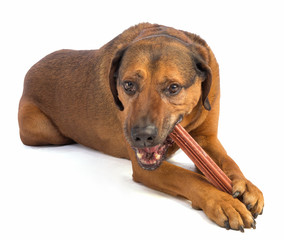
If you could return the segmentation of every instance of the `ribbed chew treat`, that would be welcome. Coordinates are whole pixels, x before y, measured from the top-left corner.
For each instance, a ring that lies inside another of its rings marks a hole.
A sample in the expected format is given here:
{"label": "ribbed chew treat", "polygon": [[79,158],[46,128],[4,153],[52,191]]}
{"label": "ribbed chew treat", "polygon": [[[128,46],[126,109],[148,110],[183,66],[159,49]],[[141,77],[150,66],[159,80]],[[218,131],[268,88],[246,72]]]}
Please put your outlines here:
{"label": "ribbed chew treat", "polygon": [[230,179],[226,175],[210,157],[199,145],[189,134],[180,124],[177,124],[174,129],[170,136],[176,143],[186,154],[194,163],[198,168],[213,185],[219,189],[228,193],[232,195],[232,183]]}

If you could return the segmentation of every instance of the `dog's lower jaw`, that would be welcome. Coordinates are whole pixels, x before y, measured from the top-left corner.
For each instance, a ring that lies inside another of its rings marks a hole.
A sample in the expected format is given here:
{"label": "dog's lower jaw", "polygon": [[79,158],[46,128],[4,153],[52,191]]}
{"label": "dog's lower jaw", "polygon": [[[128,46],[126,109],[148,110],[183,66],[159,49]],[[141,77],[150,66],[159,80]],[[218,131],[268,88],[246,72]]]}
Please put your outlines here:
{"label": "dog's lower jaw", "polygon": [[168,147],[172,146],[173,142],[170,137],[167,137],[165,141],[161,144],[157,145],[153,147],[143,148],[132,148],[135,150],[136,156],[137,161],[140,167],[146,170],[152,171],[158,168],[166,158]]}
{"label": "dog's lower jaw", "polygon": [[147,170],[152,171],[156,169],[161,165],[163,160],[164,160],[164,156],[158,153],[145,153],[147,154],[141,153],[141,149],[135,149],[137,162],[138,162],[139,166],[145,170]]}

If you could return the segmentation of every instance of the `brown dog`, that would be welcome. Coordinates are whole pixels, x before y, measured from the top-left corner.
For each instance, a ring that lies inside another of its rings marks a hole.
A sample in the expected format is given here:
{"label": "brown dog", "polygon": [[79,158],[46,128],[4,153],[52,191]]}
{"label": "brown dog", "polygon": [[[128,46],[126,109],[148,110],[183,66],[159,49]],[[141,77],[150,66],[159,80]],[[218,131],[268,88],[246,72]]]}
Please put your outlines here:
{"label": "brown dog", "polygon": [[[192,201],[192,206],[203,211],[220,226],[243,231],[244,227],[255,228],[255,218],[263,212],[264,200],[261,191],[245,178],[236,164],[227,154],[217,138],[220,93],[218,64],[209,46],[197,35],[167,27],[145,23],[130,28],[98,50],[84,51],[61,50],[47,56],[34,65],[26,75],[24,89],[19,108],[19,122],[21,139],[25,145],[67,144],[76,142],[111,155],[132,160],[134,180],[155,189],[177,196],[182,196]],[[177,150],[177,146],[173,144],[167,136],[179,121],[230,178],[233,184],[233,191],[232,195],[219,191],[208,182],[204,176],[162,161]]]}

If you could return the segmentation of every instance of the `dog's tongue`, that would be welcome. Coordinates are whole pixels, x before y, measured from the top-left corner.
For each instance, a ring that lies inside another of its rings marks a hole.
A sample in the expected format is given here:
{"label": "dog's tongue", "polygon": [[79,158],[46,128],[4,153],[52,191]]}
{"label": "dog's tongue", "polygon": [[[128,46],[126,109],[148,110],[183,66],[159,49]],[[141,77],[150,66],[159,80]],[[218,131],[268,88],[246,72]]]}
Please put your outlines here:
{"label": "dog's tongue", "polygon": [[159,145],[152,147],[148,148],[138,149],[141,150],[147,153],[152,153],[157,152],[160,146],[161,145]]}

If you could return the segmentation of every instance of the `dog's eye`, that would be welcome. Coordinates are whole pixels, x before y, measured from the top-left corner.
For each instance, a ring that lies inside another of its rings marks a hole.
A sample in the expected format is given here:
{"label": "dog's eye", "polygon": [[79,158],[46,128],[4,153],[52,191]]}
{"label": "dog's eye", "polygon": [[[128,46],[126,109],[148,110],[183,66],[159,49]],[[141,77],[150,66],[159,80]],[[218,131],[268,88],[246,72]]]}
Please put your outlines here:
{"label": "dog's eye", "polygon": [[135,82],[129,81],[127,81],[123,83],[123,87],[125,92],[129,95],[134,95],[136,93],[137,89],[137,84]]}
{"label": "dog's eye", "polygon": [[167,91],[168,95],[173,96],[173,95],[177,95],[180,91],[181,90],[181,86],[179,84],[173,83],[175,84],[171,84],[167,89]]}

